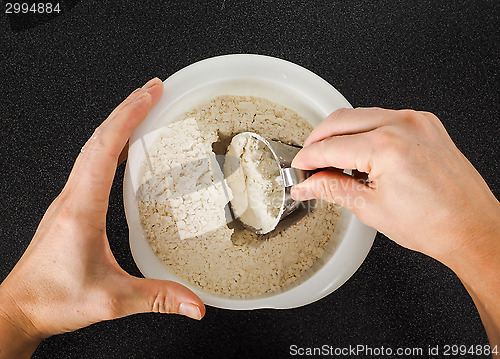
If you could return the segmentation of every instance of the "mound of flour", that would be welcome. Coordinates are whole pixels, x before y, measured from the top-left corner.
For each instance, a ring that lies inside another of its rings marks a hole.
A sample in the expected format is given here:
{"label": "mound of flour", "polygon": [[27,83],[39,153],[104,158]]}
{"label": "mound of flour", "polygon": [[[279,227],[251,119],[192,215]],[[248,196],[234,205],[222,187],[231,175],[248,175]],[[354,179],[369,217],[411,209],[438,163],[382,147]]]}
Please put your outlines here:
{"label": "mound of flour", "polygon": [[[225,206],[231,198],[231,193],[224,183],[222,172],[209,145],[204,141],[195,119],[191,118],[170,124],[157,131],[158,140],[148,151],[148,159],[143,168],[143,183],[136,196],[141,200],[165,208],[167,215],[159,221],[161,233],[169,240],[186,239],[196,238],[225,226],[226,222]],[[158,235],[158,225],[153,232]],[[154,211],[152,215],[157,216]]]}

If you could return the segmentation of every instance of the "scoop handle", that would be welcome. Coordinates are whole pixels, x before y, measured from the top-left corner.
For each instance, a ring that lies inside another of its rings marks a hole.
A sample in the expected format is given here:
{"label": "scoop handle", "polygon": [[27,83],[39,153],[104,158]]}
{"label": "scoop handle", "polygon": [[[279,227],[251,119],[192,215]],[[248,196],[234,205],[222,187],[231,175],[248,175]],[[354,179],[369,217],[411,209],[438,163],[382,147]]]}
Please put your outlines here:
{"label": "scoop handle", "polygon": [[317,173],[325,170],[330,171],[343,172],[343,170],[341,169],[331,167],[325,168],[321,168],[313,170],[302,170],[291,167],[282,168],[283,177],[284,181],[284,187],[286,188],[300,183],[311,176]]}

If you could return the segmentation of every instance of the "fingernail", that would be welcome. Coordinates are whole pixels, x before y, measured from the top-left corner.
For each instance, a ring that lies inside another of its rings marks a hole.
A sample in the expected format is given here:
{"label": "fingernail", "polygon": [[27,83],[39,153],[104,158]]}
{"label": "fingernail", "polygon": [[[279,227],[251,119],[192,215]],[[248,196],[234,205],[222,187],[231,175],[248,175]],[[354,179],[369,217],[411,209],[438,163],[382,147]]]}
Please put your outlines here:
{"label": "fingernail", "polygon": [[159,84],[158,80],[160,79],[157,77],[155,77],[147,82],[142,88],[144,89],[148,89]]}
{"label": "fingernail", "polygon": [[199,309],[196,305],[189,303],[181,303],[179,307],[179,314],[180,314],[184,315],[193,319],[200,320],[201,318],[201,313]]}
{"label": "fingernail", "polygon": [[293,159],[290,166],[294,168],[300,169],[304,169],[303,166],[303,164],[301,160],[302,155],[299,155],[300,151],[299,152]]}
{"label": "fingernail", "polygon": [[310,190],[309,188],[305,188],[293,186],[290,191],[291,196],[293,200],[300,201],[304,201],[309,200],[314,198],[314,196]]}

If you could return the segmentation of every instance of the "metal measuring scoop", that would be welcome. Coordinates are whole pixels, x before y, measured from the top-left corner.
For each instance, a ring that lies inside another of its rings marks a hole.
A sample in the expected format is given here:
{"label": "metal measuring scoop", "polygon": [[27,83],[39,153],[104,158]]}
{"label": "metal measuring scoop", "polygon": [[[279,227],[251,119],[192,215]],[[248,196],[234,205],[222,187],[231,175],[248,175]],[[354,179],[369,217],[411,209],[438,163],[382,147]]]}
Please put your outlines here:
{"label": "metal measuring scoop", "polygon": [[283,196],[281,202],[281,207],[278,215],[276,218],[274,225],[271,229],[264,230],[261,228],[254,228],[241,221],[246,228],[258,234],[265,234],[270,232],[275,229],[279,222],[298,208],[301,202],[295,201],[290,194],[290,187],[303,181],[317,171],[305,171],[290,167],[292,160],[302,147],[286,144],[279,141],[272,140],[268,140],[258,134],[251,132],[244,132],[243,134],[251,136],[265,145],[273,155],[276,161],[276,164],[279,169],[283,187]]}

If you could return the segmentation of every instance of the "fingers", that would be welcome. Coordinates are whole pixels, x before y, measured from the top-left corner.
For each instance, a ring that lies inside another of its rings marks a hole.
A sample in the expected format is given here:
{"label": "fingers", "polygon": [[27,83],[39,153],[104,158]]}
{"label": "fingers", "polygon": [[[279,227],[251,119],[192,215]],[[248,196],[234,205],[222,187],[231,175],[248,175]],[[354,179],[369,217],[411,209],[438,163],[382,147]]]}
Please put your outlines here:
{"label": "fingers", "polygon": [[360,181],[348,175],[334,171],[325,170],[315,174],[299,184],[292,187],[291,192],[292,198],[298,201],[310,200],[314,198],[319,199],[334,203],[346,208],[357,214],[361,208],[365,208],[372,198],[372,189],[363,182],[365,181]]}
{"label": "fingers", "polygon": [[82,153],[78,157],[66,187],[70,187],[80,201],[77,205],[81,210],[89,210],[98,215],[107,210],[107,202],[119,158],[132,132],[144,119],[150,110],[159,100],[162,94],[163,88],[161,80],[154,78],[141,88],[135,91],[121,104],[111,114],[96,130],[91,138],[82,149]]}
{"label": "fingers", "polygon": [[390,112],[395,112],[393,111],[377,108],[360,108],[352,109],[344,108],[336,111],[331,114],[313,130],[304,143],[304,147],[308,146],[313,143],[317,142],[329,137],[334,136],[367,132],[387,124],[391,122]]}
{"label": "fingers", "polygon": [[120,302],[117,306],[118,311],[115,316],[124,316],[139,313],[149,312],[164,313],[175,313],[199,320],[205,315],[205,306],[199,297],[186,287],[178,283],[170,281],[162,280],[140,278],[129,276],[126,285],[122,287],[121,291],[113,296]]}
{"label": "fingers", "polygon": [[[131,93],[123,102],[114,109],[103,123],[104,124],[108,122],[119,111],[128,103],[132,101],[138,96],[140,92],[153,86],[158,85],[161,80],[155,77],[142,86],[143,87],[138,88]],[[159,98],[158,99],[154,99],[154,101],[158,100]],[[160,96],[161,98],[161,94],[160,92]]]}
{"label": "fingers", "polygon": [[291,165],[292,167],[304,170],[313,170],[318,168],[333,167],[344,169],[356,169],[361,172],[370,173],[371,169],[372,153],[371,140],[372,134],[368,132],[364,133],[351,135],[343,135],[327,138],[309,145],[301,149],[294,158]]}

